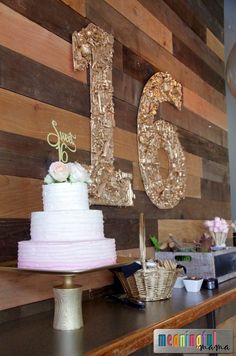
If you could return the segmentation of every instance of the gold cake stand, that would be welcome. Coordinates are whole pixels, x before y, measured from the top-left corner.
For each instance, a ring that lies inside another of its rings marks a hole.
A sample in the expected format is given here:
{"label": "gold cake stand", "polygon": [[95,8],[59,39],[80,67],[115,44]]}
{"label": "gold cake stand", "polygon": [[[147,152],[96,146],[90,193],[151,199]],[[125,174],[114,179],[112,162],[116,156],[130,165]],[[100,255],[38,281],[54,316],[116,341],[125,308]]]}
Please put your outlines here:
{"label": "gold cake stand", "polygon": [[17,268],[16,262],[4,263],[0,264],[0,271],[15,272],[17,273],[22,272],[27,272],[43,274],[49,274],[58,275],[63,277],[63,282],[61,285],[53,287],[55,305],[54,312],[53,328],[59,330],[74,330],[79,329],[83,326],[82,307],[82,286],[74,283],[74,278],[76,275],[98,271],[106,269],[112,269],[120,267],[134,262],[134,259],[129,257],[121,257],[121,256],[117,258],[117,263],[87,270],[69,270],[62,271],[42,269],[29,269]]}

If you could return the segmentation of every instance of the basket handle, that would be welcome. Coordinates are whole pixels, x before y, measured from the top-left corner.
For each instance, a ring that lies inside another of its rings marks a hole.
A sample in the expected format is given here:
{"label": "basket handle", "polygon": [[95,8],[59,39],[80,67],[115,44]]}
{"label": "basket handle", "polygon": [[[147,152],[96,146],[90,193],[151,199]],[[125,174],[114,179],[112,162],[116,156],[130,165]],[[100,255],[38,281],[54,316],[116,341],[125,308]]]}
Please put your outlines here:
{"label": "basket handle", "polygon": [[145,263],[146,257],[146,234],[145,223],[144,214],[142,213],[140,213],[139,222],[139,243],[140,255],[140,259],[142,266],[143,270],[146,271],[146,261]]}

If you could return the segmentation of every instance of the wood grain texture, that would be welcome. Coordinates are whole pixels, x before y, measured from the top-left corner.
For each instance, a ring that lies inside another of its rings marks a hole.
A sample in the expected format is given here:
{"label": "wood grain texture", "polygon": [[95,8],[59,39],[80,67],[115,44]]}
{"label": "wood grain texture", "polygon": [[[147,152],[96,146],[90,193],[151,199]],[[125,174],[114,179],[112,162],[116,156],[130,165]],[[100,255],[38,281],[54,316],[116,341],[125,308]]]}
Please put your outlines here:
{"label": "wood grain texture", "polygon": [[[166,17],[165,22],[168,21],[169,16],[172,21],[170,22],[174,22],[177,26],[174,27],[172,32],[177,33],[180,27],[180,32],[184,26],[188,34],[190,28],[196,35],[200,37],[203,42],[206,42],[206,29],[200,18],[197,17],[190,7],[189,8],[184,0],[170,0],[162,1],[158,1],[161,9],[165,9],[165,13],[163,10],[161,14],[163,16],[166,12]],[[152,2],[152,0],[140,0],[146,7],[146,5],[155,12],[155,16],[158,16],[158,7],[155,2]]]}
{"label": "wood grain texture", "polygon": [[47,134],[52,131],[52,126],[51,122],[53,118],[56,120],[61,131],[66,132],[73,132],[76,136],[76,143],[78,148],[85,150],[90,150],[90,136],[89,138],[90,129],[89,120],[81,115],[72,113],[51,105],[46,104],[41,102],[12,92],[4,89],[0,89],[0,102],[1,106],[0,121],[0,130],[7,132],[39,139],[46,140]]}
{"label": "wood grain texture", "polygon": [[190,68],[198,75],[210,85],[220,92],[224,95],[225,94],[225,90],[224,73],[222,77],[216,72],[206,63],[204,61],[201,55],[200,56],[196,54],[190,49],[177,37],[173,35],[173,54],[184,64]]}
{"label": "wood grain texture", "polygon": [[[42,211],[42,206],[41,191],[42,181],[37,179],[25,178],[0,175],[0,191],[1,197],[0,218],[21,218],[25,219],[30,217],[32,211]],[[21,208],[24,207],[24,209]]]}
{"label": "wood grain texture", "polygon": [[159,219],[158,222],[158,237],[159,241],[164,242],[168,240],[169,234],[171,234],[175,237],[180,241],[187,242],[192,242],[193,240],[198,241],[203,233],[206,231],[203,220],[182,220],[174,219],[172,220],[168,219],[164,219],[166,220]]}
{"label": "wood grain texture", "polygon": [[[117,250],[121,250],[135,248],[139,248],[139,214],[136,214],[135,218],[128,219],[110,218],[105,218],[105,225],[104,223],[105,235],[106,237],[115,238],[116,242],[116,246]],[[145,220],[146,226],[146,233],[147,235],[146,246],[152,246],[148,238],[151,233],[152,235],[157,233],[157,219],[148,218]]]}
{"label": "wood grain texture", "polygon": [[122,129],[130,132],[135,133],[137,132],[137,117],[138,111],[137,107],[134,106],[122,100],[115,98],[114,99],[114,106],[115,114],[114,112],[115,124],[116,126]]}
{"label": "wood grain texture", "polygon": [[[167,121],[171,122],[175,125],[185,128],[210,140],[226,147],[227,147],[227,133],[217,125],[212,124],[214,118],[210,112],[217,109],[207,103],[206,104],[206,109],[205,106],[201,108],[201,111],[196,109],[194,99],[201,101],[201,97],[188,95],[188,91],[187,88],[185,98],[187,102],[186,105],[188,109],[184,106],[182,107],[181,111],[176,110],[172,105],[165,103],[161,103],[159,110],[159,114]],[[158,69],[154,67],[149,63],[125,47],[123,48],[124,70],[129,76],[139,81],[144,85],[145,85],[147,81]],[[218,117],[225,116],[221,111],[218,111]],[[136,121],[133,119],[133,126],[136,126]],[[200,116],[201,112],[203,113],[204,117]],[[184,100],[183,105],[186,104]],[[193,109],[191,108],[193,103]]]}
{"label": "wood grain texture", "polygon": [[30,238],[30,224],[28,219],[0,219],[0,262],[7,261],[12,261],[16,259],[17,253],[17,242],[21,240],[25,240]]}
{"label": "wood grain texture", "polygon": [[230,186],[227,184],[225,184],[217,182],[209,181],[211,180],[202,179],[201,183],[201,187],[202,197],[204,199],[218,201],[230,201]]}
{"label": "wood grain texture", "polygon": [[145,216],[154,219],[180,219],[201,220],[212,219],[216,216],[224,216],[227,220],[231,220],[230,206],[230,202],[220,202],[212,200],[208,200],[192,198],[186,198],[179,203],[175,208],[171,209],[163,210],[165,209],[159,209],[153,205],[148,197],[145,192],[135,191],[136,198],[134,202],[134,207],[128,207],[125,209],[120,209],[115,207],[111,209],[108,207],[101,206],[97,206],[96,209],[102,209],[103,212],[106,219],[135,219],[140,212],[144,212]]}
{"label": "wood grain texture", "polygon": [[204,119],[200,116],[198,114],[194,113],[183,106],[181,111],[177,110],[171,105],[168,103],[161,103],[159,110],[159,116],[163,119],[171,123],[176,126],[192,133],[201,137],[218,145],[228,148],[227,132],[219,127],[215,125],[211,122]]}
{"label": "wood grain texture", "polygon": [[[6,5],[30,20],[34,22],[67,41],[71,44],[71,35],[75,30],[80,31],[84,27],[88,25],[89,21],[82,16],[64,3],[60,0],[35,1],[29,0],[23,0],[19,1],[11,0],[2,0],[2,3],[6,4]],[[79,0],[78,4],[79,3],[84,0]]]}
{"label": "wood grain texture", "polygon": [[125,17],[136,26],[144,32],[151,38],[167,50],[172,53],[172,33],[158,20],[137,1],[135,0],[129,0],[128,2],[124,0],[117,1],[115,0],[104,0],[111,6]]}
{"label": "wood grain texture", "polygon": [[[161,210],[155,207],[144,192],[139,191],[135,191],[136,199],[134,203],[134,207],[124,209],[114,208],[110,209],[107,207],[99,206],[95,209],[102,209],[104,213],[105,219],[137,219],[139,212],[144,212],[148,218],[150,217],[154,219],[162,218],[185,219],[207,219],[216,216],[223,216],[227,219],[230,219],[230,203],[224,201],[220,202],[215,200],[200,199],[192,198],[187,198],[180,202],[179,205],[171,210]],[[32,211],[38,211],[42,210],[41,195],[42,180],[22,177],[4,176],[0,176],[2,204],[0,208],[0,218],[29,218]],[[23,205],[25,209],[21,209]]]}
{"label": "wood grain texture", "polygon": [[[172,31],[174,37],[176,37],[185,44],[186,47],[203,60],[205,64],[220,75],[223,76],[224,70],[224,66],[223,61],[218,58],[208,47],[206,44],[206,28],[195,16],[184,0],[174,1],[170,0],[167,5],[163,0],[156,1],[148,0],[139,0],[148,10],[168,28]],[[193,30],[197,30],[197,33]]]}
{"label": "wood grain texture", "polygon": [[202,0],[203,4],[206,6],[208,10],[220,24],[223,28],[224,26],[224,12],[222,8],[222,2],[220,5],[217,1],[211,0]]}
{"label": "wood grain texture", "polygon": [[[3,175],[9,175],[13,176],[34,178],[38,179],[42,179],[46,176],[48,168],[52,162],[58,160],[58,152],[52,149],[45,140],[41,140],[2,131],[0,131],[0,170]],[[91,155],[90,151],[81,150],[77,149],[76,153],[69,153],[70,161],[77,161],[87,165],[91,165]],[[125,172],[132,173],[132,162],[123,159],[115,158],[114,163],[115,169],[120,169]]]}
{"label": "wood grain texture", "polygon": [[187,5],[192,8],[192,11],[194,11],[197,17],[202,19],[201,20],[205,26],[209,28],[219,40],[223,43],[224,39],[224,30],[222,24],[220,24],[218,20],[215,18],[213,13],[212,12],[212,8],[211,6],[209,11],[209,8],[202,2],[204,1],[197,0],[199,1],[191,0],[186,0]]}
{"label": "wood grain texture", "polygon": [[23,56],[4,47],[0,46],[1,66],[1,87],[5,89],[13,91],[23,95],[28,96],[64,109],[73,111],[89,117],[89,94],[87,86],[83,85],[81,82],[31,60]]}
{"label": "wood grain texture", "polygon": [[224,61],[224,46],[214,35],[208,28],[206,31],[207,44],[210,49],[223,61]]}
{"label": "wood grain texture", "polygon": [[[71,44],[31,21],[2,4],[0,4],[1,27],[0,38],[0,44],[10,49],[36,61],[47,66],[78,80],[82,82],[86,82],[86,78],[87,76],[86,71],[80,72],[74,72],[73,68],[72,53],[72,48]],[[16,32],[17,34],[17,40],[16,37]]]}
{"label": "wood grain texture", "polygon": [[[0,310],[2,310],[15,307],[17,305],[23,305],[51,298],[53,297],[53,286],[62,283],[62,279],[58,276],[34,274],[30,273],[16,273],[9,274],[9,272],[0,272],[0,283],[4,291],[0,295]],[[83,285],[83,289],[86,290],[93,288],[99,288],[113,283],[113,276],[111,272],[107,271],[101,271],[88,274],[81,275],[75,279],[75,282]]]}
{"label": "wood grain texture", "polygon": [[87,15],[88,19],[95,23],[106,31],[113,33],[116,39],[124,45],[142,57],[155,67],[159,68],[162,71],[168,71],[175,79],[179,81],[185,86],[195,91],[199,95],[204,98],[205,97],[211,103],[222,110],[225,110],[225,97],[214,89],[193,72],[160,46],[144,33],[131,23],[123,16],[118,13],[110,6],[102,0],[98,2],[87,0]]}
{"label": "wood grain texture", "polygon": [[211,122],[215,125],[225,130],[227,130],[227,118],[226,114],[210,103],[202,97],[187,88],[183,88],[183,104],[186,108],[199,115],[207,120]]}
{"label": "wood grain texture", "polygon": [[229,167],[228,165],[220,164],[217,162],[212,161],[207,159],[203,159],[203,177],[209,180],[214,181],[220,183],[224,183],[229,184]]}
{"label": "wood grain texture", "polygon": [[181,328],[191,323],[192,322],[226,304],[234,301],[236,297],[236,288],[230,289],[232,290],[225,291],[193,306],[175,314],[169,318],[141,328],[107,343],[94,349],[90,352],[86,352],[85,356],[92,356],[111,355],[124,356],[129,355],[139,349],[141,349],[148,345],[153,343],[153,333],[155,329]]}
{"label": "wood grain texture", "polygon": [[228,163],[228,150],[224,147],[220,146],[187,131],[179,128],[178,133],[179,138],[184,150],[198,156],[227,165]]}
{"label": "wood grain texture", "polygon": [[136,54],[128,48],[124,46],[123,47],[123,64],[124,72],[133,78],[139,81],[144,85],[145,85],[152,75],[159,71],[158,69]]}
{"label": "wood grain texture", "polygon": [[[134,257],[134,258],[138,259],[140,254],[139,249],[140,248],[135,248],[131,249],[120,250],[116,253],[118,253],[118,256],[130,257]],[[146,254],[148,259],[154,259],[155,253],[155,251],[153,247],[147,247],[146,250]],[[153,234],[157,235],[157,226],[155,231],[154,229],[152,233]]]}
{"label": "wood grain texture", "polygon": [[[186,197],[199,198],[201,198],[201,181],[200,177],[192,176],[188,174],[187,176],[186,191]],[[134,162],[133,163],[133,189],[136,190],[141,191],[145,191],[138,163]],[[168,169],[164,168],[160,169],[162,175],[164,176],[162,177],[168,176]]]}
{"label": "wood grain texture", "polygon": [[86,17],[86,0],[78,0],[80,1],[74,0],[62,0],[63,2],[74,10],[76,11],[84,17]]}
{"label": "wood grain texture", "polygon": [[[53,117],[56,120],[61,131],[68,132],[70,131],[76,134],[76,141],[78,149],[88,151],[90,150],[90,129],[89,120],[81,115],[75,114],[55,107],[11,92],[6,90],[0,89],[0,103],[1,107],[0,120],[0,130],[6,132],[12,133],[42,140],[46,140],[47,133],[52,131],[51,121]],[[136,134],[116,127],[114,130],[114,156],[118,158],[127,160],[133,162],[138,162],[137,143]],[[193,154],[186,152],[186,159],[187,169],[190,175],[202,177],[202,162],[201,158]]]}

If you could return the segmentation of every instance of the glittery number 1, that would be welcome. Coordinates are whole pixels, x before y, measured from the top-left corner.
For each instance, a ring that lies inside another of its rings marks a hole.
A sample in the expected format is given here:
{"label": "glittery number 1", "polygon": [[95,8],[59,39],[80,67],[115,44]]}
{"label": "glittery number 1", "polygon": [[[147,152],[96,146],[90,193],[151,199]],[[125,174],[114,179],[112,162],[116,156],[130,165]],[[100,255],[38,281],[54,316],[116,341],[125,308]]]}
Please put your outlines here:
{"label": "glittery number 1", "polygon": [[90,24],[79,32],[74,32],[72,38],[72,45],[74,70],[84,70],[90,65],[90,105],[91,115],[90,119],[91,125],[91,163],[90,170],[92,181],[90,188],[90,203],[98,205],[128,206],[133,205],[134,196],[131,185],[133,175],[114,169],[113,142],[113,129],[115,125],[114,114],[112,76],[112,66],[113,46],[114,40],[112,36],[93,24]]}

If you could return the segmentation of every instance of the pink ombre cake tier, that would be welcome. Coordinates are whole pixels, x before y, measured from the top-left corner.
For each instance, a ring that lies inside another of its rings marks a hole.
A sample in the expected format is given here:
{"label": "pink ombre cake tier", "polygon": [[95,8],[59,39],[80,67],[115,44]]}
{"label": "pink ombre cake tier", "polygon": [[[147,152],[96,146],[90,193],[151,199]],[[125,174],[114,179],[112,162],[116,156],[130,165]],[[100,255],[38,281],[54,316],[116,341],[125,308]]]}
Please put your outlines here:
{"label": "pink ombre cake tier", "polygon": [[116,262],[115,239],[104,239],[91,241],[67,242],[47,242],[21,241],[19,244],[18,267],[21,268],[48,270],[79,270],[90,269],[113,264]]}

